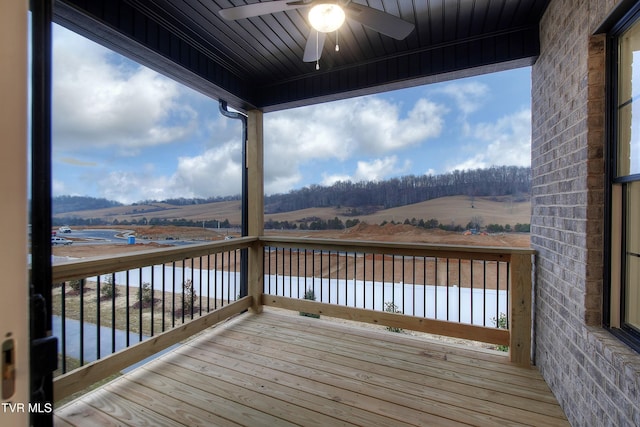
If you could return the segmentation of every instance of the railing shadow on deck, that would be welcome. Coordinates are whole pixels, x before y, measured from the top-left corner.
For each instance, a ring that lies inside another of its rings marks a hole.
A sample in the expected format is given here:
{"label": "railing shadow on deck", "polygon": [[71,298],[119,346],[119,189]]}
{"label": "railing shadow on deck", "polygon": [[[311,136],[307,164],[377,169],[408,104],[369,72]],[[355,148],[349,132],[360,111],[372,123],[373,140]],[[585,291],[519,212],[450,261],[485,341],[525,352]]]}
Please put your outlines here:
{"label": "railing shadow on deck", "polygon": [[[393,330],[407,329],[472,340],[508,347],[511,361],[520,365],[529,366],[531,337],[531,280],[533,251],[529,249],[416,244],[277,237],[246,237],[232,240],[67,262],[53,267],[54,314],[60,316],[61,326],[57,333],[60,339],[61,375],[54,380],[54,394],[57,401],[226,319],[249,309],[260,311],[261,305],[285,308],[310,316],[330,316],[383,325]],[[74,319],[78,332],[72,340],[68,328]],[[241,265],[247,265],[248,272],[243,274]]]}

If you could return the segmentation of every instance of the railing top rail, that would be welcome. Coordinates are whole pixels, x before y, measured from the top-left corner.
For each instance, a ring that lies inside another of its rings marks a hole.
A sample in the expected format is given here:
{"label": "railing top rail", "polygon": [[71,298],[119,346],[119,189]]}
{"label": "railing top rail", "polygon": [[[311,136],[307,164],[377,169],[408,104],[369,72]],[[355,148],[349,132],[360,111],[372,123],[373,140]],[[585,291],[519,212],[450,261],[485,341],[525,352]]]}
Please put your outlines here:
{"label": "railing top rail", "polygon": [[258,241],[258,237],[241,237],[236,239],[173,247],[144,250],[132,253],[93,257],[69,261],[54,265],[52,269],[53,283],[58,283],[63,281],[94,276],[102,274],[176,261],[223,252],[246,248]]}
{"label": "railing top rail", "polygon": [[280,247],[285,246],[300,249],[326,249],[342,251],[349,251],[419,256],[443,257],[469,259],[479,259],[507,261],[515,254],[528,255],[536,254],[534,249],[526,248],[481,246],[431,244],[423,243],[407,243],[376,241],[343,240],[331,239],[285,237],[277,236],[261,236],[259,239],[262,245]]}
{"label": "railing top rail", "polygon": [[528,248],[494,247],[416,243],[308,238],[273,236],[251,236],[228,240],[188,245],[177,247],[144,250],[132,253],[93,257],[64,262],[53,266],[53,283],[98,275],[113,272],[193,258],[210,254],[246,248],[258,242],[264,246],[288,247],[300,249],[345,251],[414,256],[509,261],[512,255],[526,255],[535,254],[535,250]]}

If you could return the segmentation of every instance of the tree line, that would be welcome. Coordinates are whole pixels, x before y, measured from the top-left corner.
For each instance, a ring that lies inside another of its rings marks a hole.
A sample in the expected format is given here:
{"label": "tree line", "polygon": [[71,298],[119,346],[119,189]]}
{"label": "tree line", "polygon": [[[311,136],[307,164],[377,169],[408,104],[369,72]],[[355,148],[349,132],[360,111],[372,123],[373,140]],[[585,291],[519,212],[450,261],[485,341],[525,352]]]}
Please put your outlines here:
{"label": "tree line", "polygon": [[531,172],[529,167],[508,166],[490,167],[492,168],[448,172],[440,175],[410,175],[383,181],[362,181],[358,182],[340,181],[330,186],[313,185],[284,194],[276,194],[265,197],[265,213],[279,213],[315,207],[355,207],[363,209],[374,207],[385,209],[407,205],[447,196],[466,195],[472,197],[502,196],[507,195],[515,196],[514,201],[527,200],[531,186]]}
{"label": "tree line", "polygon": [[231,224],[228,219],[220,220],[215,219],[211,220],[195,220],[180,218],[166,219],[168,218],[154,218],[148,219],[144,217],[140,219],[133,219],[129,220],[125,219],[117,220],[119,219],[108,220],[104,218],[82,218],[74,216],[75,217],[52,218],[52,225],[57,227],[62,225],[75,226],[108,225],[139,225],[162,226],[180,226],[189,227],[218,228],[227,228],[240,227],[240,224]]}
{"label": "tree line", "polygon": [[[53,226],[60,226],[64,225],[75,226],[100,225],[140,225],[202,227],[211,229],[240,227],[240,224],[231,224],[228,219],[199,221],[200,220],[155,218],[147,219],[143,217],[139,220],[116,220],[108,221],[102,218],[87,218],[72,217],[68,218],[53,218]],[[337,217],[327,220],[316,217],[312,217],[293,222],[287,221],[279,221],[271,219],[265,221],[264,226],[265,230],[308,230],[312,231],[325,230],[338,230],[350,228],[362,222],[356,218],[343,221]],[[530,232],[530,224],[522,224],[518,223],[513,227],[509,224],[504,225],[496,224],[489,224],[485,227],[482,227],[481,221],[471,221],[464,227],[458,224],[444,224],[435,219],[428,220],[412,218],[404,220],[403,224],[426,229],[433,229],[437,228],[448,231],[460,231],[485,228],[488,233],[517,232]],[[384,227],[387,223],[396,224],[401,223],[383,221],[380,225]]]}
{"label": "tree line", "polygon": [[[479,230],[483,228],[490,233],[519,232],[530,232],[530,224],[523,224],[517,223],[513,227],[509,224],[504,225],[498,224],[490,224],[482,228],[481,221],[471,221],[464,227],[459,224],[447,224],[441,223],[436,219],[430,219],[428,220],[412,218],[411,220],[407,218],[402,222],[389,221],[384,220],[378,225],[383,226],[387,224],[402,224],[427,229],[439,229],[447,231],[461,232],[465,230]],[[308,230],[312,231],[321,230],[335,230],[348,229],[361,223],[360,219],[349,219],[343,221],[337,217],[333,219],[325,220],[315,217],[293,222],[289,221],[279,221],[271,219],[265,222],[264,227],[267,230]]]}
{"label": "tree line", "polygon": [[63,195],[52,198],[52,213],[54,214],[77,211],[110,208],[119,206],[123,206],[123,204],[116,201],[109,200],[104,198],[97,198],[86,196],[77,196]]}
{"label": "tree line", "polygon": [[[480,197],[512,195],[515,201],[526,200],[530,192],[531,184],[531,172],[529,167],[507,166],[495,166],[490,168],[469,170],[458,170],[438,175],[409,175],[382,181],[340,181],[330,186],[313,185],[281,194],[269,195],[265,197],[265,213],[277,213],[317,207],[349,207],[350,216],[365,215],[379,209],[386,209],[416,203],[447,196],[465,195],[471,197]],[[122,206],[120,202],[85,196],[58,196],[52,199],[53,214],[60,213]],[[132,205],[160,203],[180,206],[240,200],[240,195],[235,196],[200,198],[173,198],[160,201],[154,200],[141,201]]]}

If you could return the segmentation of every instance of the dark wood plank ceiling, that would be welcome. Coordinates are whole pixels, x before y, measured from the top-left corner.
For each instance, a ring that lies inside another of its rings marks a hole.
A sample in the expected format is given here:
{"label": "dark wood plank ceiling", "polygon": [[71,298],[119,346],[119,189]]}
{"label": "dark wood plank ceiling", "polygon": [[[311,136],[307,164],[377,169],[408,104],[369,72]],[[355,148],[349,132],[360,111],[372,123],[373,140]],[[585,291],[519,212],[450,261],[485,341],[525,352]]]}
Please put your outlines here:
{"label": "dark wood plank ceiling", "polygon": [[358,3],[389,13],[415,25],[414,31],[404,40],[397,40],[373,31],[354,21],[348,21],[339,31],[340,52],[334,52],[335,34],[328,34],[320,61],[320,70],[316,70],[315,63],[303,62],[302,58],[309,29],[304,8],[236,21],[225,21],[218,13],[220,9],[258,2],[249,0],[56,0],[54,9],[56,22],[137,61],[241,110],[257,108],[267,112],[354,96],[413,86],[448,79],[531,65],[539,54],[539,20],[550,0],[353,0]]}

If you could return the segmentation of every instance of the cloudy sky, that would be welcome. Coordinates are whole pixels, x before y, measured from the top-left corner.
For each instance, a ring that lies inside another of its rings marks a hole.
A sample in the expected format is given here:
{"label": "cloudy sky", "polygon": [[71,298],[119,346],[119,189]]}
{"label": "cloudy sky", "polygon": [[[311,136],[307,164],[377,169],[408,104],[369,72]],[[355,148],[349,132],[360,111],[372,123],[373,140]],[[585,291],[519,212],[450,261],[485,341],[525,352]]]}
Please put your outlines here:
{"label": "cloudy sky", "polygon": [[[240,122],[220,116],[217,101],[206,97],[58,26],[54,26],[53,103],[53,195],[75,195],[101,197],[126,203],[152,199],[226,196],[240,194]],[[265,194],[283,193],[312,184],[329,185],[339,180],[379,180],[411,174],[438,174],[457,169],[471,169],[500,165],[528,166],[530,162],[530,68],[516,70],[268,114],[264,115],[265,161]]]}

